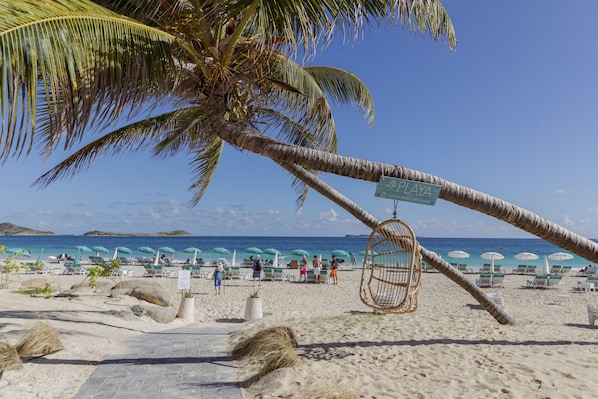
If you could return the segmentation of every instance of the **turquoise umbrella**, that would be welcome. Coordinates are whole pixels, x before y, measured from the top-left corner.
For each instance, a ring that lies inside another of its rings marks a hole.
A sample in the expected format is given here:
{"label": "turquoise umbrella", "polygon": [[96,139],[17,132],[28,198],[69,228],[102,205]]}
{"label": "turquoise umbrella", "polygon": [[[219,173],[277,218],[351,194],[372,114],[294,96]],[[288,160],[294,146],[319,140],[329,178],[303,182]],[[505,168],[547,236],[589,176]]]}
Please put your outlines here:
{"label": "turquoise umbrella", "polygon": [[263,253],[264,252],[260,249],[256,247],[250,247],[245,249],[245,252],[259,254]]}
{"label": "turquoise umbrella", "polygon": [[106,248],[102,246],[95,246],[91,247],[91,250],[100,253],[109,253],[109,250]]}
{"label": "turquoise umbrella", "polygon": [[132,254],[132,250],[129,249],[129,248],[122,246],[118,246],[120,247],[116,247],[114,252],[113,259],[115,259],[117,258],[119,253]]}
{"label": "turquoise umbrella", "polygon": [[176,253],[176,252],[173,248],[165,246],[166,247],[160,247],[158,250],[158,251],[166,253]]}
{"label": "turquoise umbrella", "polygon": [[216,247],[218,248],[214,248],[212,251],[219,254],[230,254],[230,251],[225,248],[221,247]]}
{"label": "turquoise umbrella", "polygon": [[331,250],[331,255],[334,255],[338,257],[348,257],[349,255],[349,253],[343,250],[333,250],[332,252]]}
{"label": "turquoise umbrella", "polygon": [[137,250],[140,252],[146,253],[155,254],[156,252],[153,248],[145,246],[141,247],[140,246]]}
{"label": "turquoise umbrella", "polygon": [[291,250],[291,254],[298,256],[309,256],[309,252],[302,249],[296,249],[292,251]]}
{"label": "turquoise umbrella", "polygon": [[271,248],[267,248],[263,250],[263,253],[273,255],[280,254],[280,251],[276,250],[278,249]]}
{"label": "turquoise umbrella", "polygon": [[5,251],[7,252],[17,256],[22,256],[29,257],[31,256],[31,252],[28,250],[21,248],[10,248]]}

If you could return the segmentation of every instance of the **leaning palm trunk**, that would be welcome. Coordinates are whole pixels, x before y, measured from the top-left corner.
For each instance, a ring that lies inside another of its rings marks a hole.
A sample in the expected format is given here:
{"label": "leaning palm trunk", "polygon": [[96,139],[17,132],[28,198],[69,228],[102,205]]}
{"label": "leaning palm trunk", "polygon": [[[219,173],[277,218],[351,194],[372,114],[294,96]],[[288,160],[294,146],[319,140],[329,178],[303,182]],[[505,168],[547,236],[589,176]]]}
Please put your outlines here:
{"label": "leaning palm trunk", "polygon": [[[424,260],[468,292],[501,324],[515,324],[514,318],[512,318],[480,289],[468,279],[459,271],[453,267],[433,252],[426,249],[420,246],[420,252]],[[280,162],[281,166],[310,187],[340,206],[360,221],[373,230],[380,222],[373,216],[339,192],[335,190],[320,179],[299,166],[292,164]]]}
{"label": "leaning palm trunk", "polygon": [[225,126],[217,130],[219,136],[230,144],[270,158],[277,162],[292,163],[310,169],[378,183],[380,176],[386,176],[442,185],[440,198],[499,219],[593,262],[598,262],[598,244],[545,219],[534,213],[497,198],[445,180],[433,175],[398,166],[348,157],[288,144],[246,129],[242,130],[230,123],[222,121]]}

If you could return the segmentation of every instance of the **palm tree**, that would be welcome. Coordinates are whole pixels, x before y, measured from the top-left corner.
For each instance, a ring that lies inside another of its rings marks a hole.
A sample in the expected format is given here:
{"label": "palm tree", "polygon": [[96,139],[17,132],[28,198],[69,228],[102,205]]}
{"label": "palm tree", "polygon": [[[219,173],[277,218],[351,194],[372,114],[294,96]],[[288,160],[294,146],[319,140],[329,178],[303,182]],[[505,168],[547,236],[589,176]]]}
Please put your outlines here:
{"label": "palm tree", "polygon": [[[37,181],[44,186],[59,177],[73,174],[87,167],[99,155],[150,148],[158,155],[169,156],[181,153],[190,155],[196,179],[192,185],[193,205],[199,201],[210,181],[225,143],[269,157],[278,162],[292,163],[311,170],[333,173],[375,182],[383,175],[442,184],[441,198],[499,218],[586,258],[598,261],[597,245],[533,214],[498,199],[417,171],[336,155],[336,132],[328,101],[353,104],[363,109],[372,121],[373,107],[369,92],[358,78],[345,71],[322,67],[302,67],[289,57],[300,48],[307,55],[337,28],[359,31],[366,23],[399,22],[428,33],[436,40],[448,39],[450,46],[455,46],[454,29],[439,0],[417,1],[411,0],[344,2],[258,0],[225,2],[179,0],[174,2],[148,1],[37,1],[9,0],[2,5],[9,12],[0,21],[4,96],[0,100],[4,123],[0,135],[3,146],[0,159],[28,154],[37,142],[42,148],[42,154],[50,154],[60,143],[69,149],[83,137],[91,124],[103,130],[118,116],[140,116],[149,106],[168,105],[169,110],[108,133],[79,150]],[[300,201],[305,198],[306,190],[301,190]]]}

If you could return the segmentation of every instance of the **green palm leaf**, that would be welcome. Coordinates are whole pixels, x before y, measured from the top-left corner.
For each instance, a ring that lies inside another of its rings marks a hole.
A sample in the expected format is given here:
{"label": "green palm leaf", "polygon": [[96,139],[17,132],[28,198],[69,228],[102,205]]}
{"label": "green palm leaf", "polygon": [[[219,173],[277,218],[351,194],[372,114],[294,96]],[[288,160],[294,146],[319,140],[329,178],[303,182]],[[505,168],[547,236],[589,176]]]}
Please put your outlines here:
{"label": "green palm leaf", "polygon": [[152,96],[153,92],[164,92],[171,82],[168,71],[172,62],[169,43],[174,39],[171,35],[116,14],[89,1],[61,1],[43,2],[27,0],[12,0],[3,2],[2,8],[10,9],[10,18],[0,17],[0,39],[1,57],[0,80],[4,94],[0,100],[0,112],[6,122],[0,131],[0,141],[5,143],[0,154],[0,159],[32,150],[35,129],[40,130],[46,151],[50,151],[66,131],[65,142],[67,147],[83,134],[88,124],[111,120],[125,109],[141,105],[142,100]]}

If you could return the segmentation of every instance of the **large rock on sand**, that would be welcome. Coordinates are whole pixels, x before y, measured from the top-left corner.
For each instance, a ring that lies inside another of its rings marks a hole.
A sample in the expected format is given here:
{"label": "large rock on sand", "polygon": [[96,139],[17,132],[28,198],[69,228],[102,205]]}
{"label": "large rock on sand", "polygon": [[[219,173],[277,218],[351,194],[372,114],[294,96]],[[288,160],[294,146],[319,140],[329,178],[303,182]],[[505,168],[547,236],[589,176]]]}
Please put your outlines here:
{"label": "large rock on sand", "polygon": [[126,294],[151,303],[164,307],[169,307],[172,303],[172,296],[169,291],[153,279],[131,279],[116,284],[113,290],[117,290],[119,294]]}

